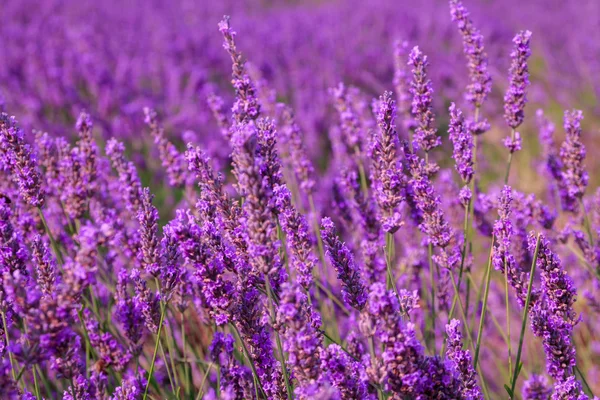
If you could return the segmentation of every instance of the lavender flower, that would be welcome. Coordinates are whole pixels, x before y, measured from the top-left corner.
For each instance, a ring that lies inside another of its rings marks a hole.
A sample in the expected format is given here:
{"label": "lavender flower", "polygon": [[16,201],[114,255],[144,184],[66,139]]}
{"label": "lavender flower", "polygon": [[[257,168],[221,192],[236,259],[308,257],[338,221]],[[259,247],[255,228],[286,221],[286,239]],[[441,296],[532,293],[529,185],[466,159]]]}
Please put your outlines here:
{"label": "lavender flower", "polygon": [[158,234],[158,222],[159,218],[157,210],[152,203],[153,196],[150,192],[149,188],[144,188],[141,193],[140,206],[137,217],[139,224],[140,248],[138,258],[146,272],[156,277],[160,274],[162,267],[160,257],[160,252]]}
{"label": "lavender flower", "polygon": [[224,102],[222,98],[214,93],[210,92],[207,97],[207,103],[215,119],[223,137],[229,141],[231,138],[230,124],[228,119],[224,111]]}
{"label": "lavender flower", "polygon": [[554,314],[549,310],[544,308],[544,305],[538,303],[533,308],[531,312],[531,324],[533,333],[542,339],[546,356],[546,367],[549,375],[558,380],[562,380],[567,377],[573,374],[573,368],[576,363],[576,352],[571,338],[573,331],[573,325]]}
{"label": "lavender flower", "polygon": [[342,132],[341,139],[343,144],[346,148],[347,153],[360,157],[363,150],[365,139],[365,134],[362,128],[360,120],[352,101],[352,88],[348,89],[342,82],[338,86],[329,90],[334,100],[334,105],[340,117],[340,127]]}
{"label": "lavender flower", "polygon": [[477,374],[472,365],[471,353],[467,350],[463,350],[462,335],[460,331],[460,321],[453,319],[446,326],[446,332],[448,336],[447,343],[447,356],[453,364],[460,377],[461,394],[467,399],[483,399],[483,395],[477,383]]}
{"label": "lavender flower", "polygon": [[533,374],[524,383],[522,391],[522,395],[524,400],[549,400],[552,390],[548,385],[547,378],[541,375]]}
{"label": "lavender flower", "polygon": [[283,336],[284,351],[288,352],[288,363],[294,376],[298,381],[297,391],[301,391],[308,386],[316,383],[321,373],[320,362],[320,355],[323,349],[322,337],[319,330],[320,322],[320,316],[313,311],[303,290],[298,286],[284,284],[277,313],[276,326]]}
{"label": "lavender flower", "polygon": [[142,189],[141,182],[134,164],[127,161],[124,155],[125,149],[124,144],[113,138],[108,141],[106,147],[106,154],[110,157],[113,168],[117,171],[119,178],[119,184],[121,192],[127,208],[131,212],[136,213],[140,210]]}
{"label": "lavender flower", "polygon": [[234,346],[234,338],[230,335],[226,335],[217,331],[209,348],[213,362],[218,362],[221,369],[221,397],[228,399],[244,399],[253,397],[255,390],[250,371],[246,368],[238,364],[233,354]]}
{"label": "lavender flower", "polygon": [[382,226],[385,232],[394,233],[399,229],[402,223],[400,213],[398,209],[403,199],[402,189],[403,187],[403,176],[397,158],[397,151],[398,145],[395,125],[396,111],[395,102],[392,100],[390,92],[386,92],[380,97],[379,108],[377,114],[377,121],[379,128],[379,132],[375,135],[373,147],[373,153],[375,160],[373,168],[373,172],[375,184],[376,196],[380,210],[383,214],[383,221]]}
{"label": "lavender flower", "polygon": [[236,130],[232,140],[233,150],[234,172],[238,181],[238,190],[245,198],[243,207],[244,211],[243,220],[248,248],[248,256],[255,272],[270,277],[275,288],[285,280],[285,271],[282,267],[278,252],[279,242],[277,236],[276,220],[271,207],[272,195],[268,187],[269,177],[261,175],[261,159],[257,159],[256,138],[256,128],[251,124]]}
{"label": "lavender flower", "polygon": [[36,265],[37,282],[44,294],[49,295],[53,292],[53,289],[56,278],[56,262],[50,253],[47,245],[39,234],[34,237],[32,245],[32,255]]}
{"label": "lavender flower", "polygon": [[514,130],[521,125],[524,119],[524,108],[527,101],[526,90],[529,85],[529,74],[527,60],[531,54],[530,45],[531,31],[521,31],[513,38],[514,48],[511,54],[512,63],[509,71],[510,79],[509,87],[504,97],[504,117],[508,125]]}
{"label": "lavender flower", "polygon": [[468,12],[459,0],[451,0],[449,1],[452,20],[456,22],[463,39],[463,48],[468,62],[467,66],[469,71],[470,82],[467,88],[466,98],[468,102],[472,104],[475,109],[479,109],[491,91],[491,77],[488,71],[488,58],[483,45],[483,37],[479,30],[474,27]]}
{"label": "lavender flower", "polygon": [[142,327],[144,323],[144,318],[142,314],[142,305],[139,301],[139,297],[134,297],[130,295],[127,288],[130,278],[127,270],[123,269],[118,273],[118,280],[116,288],[115,299],[116,304],[115,313],[116,318],[122,326],[126,337],[129,343],[129,350],[132,355],[137,357],[142,350],[140,342],[143,334]]}
{"label": "lavender flower", "polygon": [[564,127],[566,134],[565,142],[560,146],[560,156],[563,166],[562,179],[564,182],[564,192],[560,194],[563,201],[563,208],[567,211],[575,212],[579,209],[577,201],[581,200],[588,184],[589,177],[584,165],[586,153],[585,147],[581,141],[581,128],[580,124],[583,117],[582,112],[577,110],[565,112],[564,119]]}
{"label": "lavender flower", "polygon": [[168,140],[165,136],[163,128],[159,124],[156,111],[145,106],[144,110],[145,118],[145,122],[149,127],[154,140],[155,145],[157,145],[162,165],[166,170],[170,185],[176,187],[182,187],[186,181],[186,169],[185,161],[173,143]]}
{"label": "lavender flower", "polygon": [[282,127],[280,133],[280,142],[287,150],[287,162],[293,171],[299,183],[299,187],[306,195],[311,195],[314,189],[315,184],[314,175],[314,167],[307,153],[307,150],[303,142],[302,133],[291,108],[281,104],[281,111]]}
{"label": "lavender flower", "polygon": [[307,292],[313,284],[312,272],[318,261],[312,251],[312,242],[308,225],[305,217],[299,213],[293,205],[291,199],[291,195],[288,189],[283,185],[275,187],[276,205],[279,211],[279,220],[282,229],[286,235],[288,249],[290,253],[290,263],[297,274],[296,278],[298,282]]}
{"label": "lavender flower", "polygon": [[415,141],[421,149],[427,152],[441,144],[441,140],[437,135],[432,105],[432,97],[433,91],[431,83],[427,76],[428,61],[427,56],[422,53],[416,45],[410,52],[408,64],[412,66],[412,70],[413,78],[410,91],[412,96],[412,113],[416,121],[415,136]]}
{"label": "lavender flower", "polygon": [[147,286],[145,281],[140,276],[140,270],[133,270],[131,273],[131,278],[134,284],[136,296],[136,301],[140,306],[140,310],[146,326],[151,333],[157,334],[160,317],[160,295],[152,292]]}
{"label": "lavender flower", "polygon": [[[509,186],[505,186],[500,194],[498,210],[499,217],[494,224],[493,234],[496,239],[496,245],[492,257],[492,262],[495,269],[502,272],[507,278],[511,286],[515,289],[518,301],[522,308],[525,304],[528,290],[527,284],[528,280],[526,273],[520,271],[514,256],[511,251],[512,239],[514,232],[513,226],[510,217],[512,210],[513,194],[512,190]],[[530,299],[531,306],[535,304],[539,295],[536,290],[532,290],[531,301]]]}
{"label": "lavender flower", "polygon": [[118,371],[123,371],[127,364],[131,356],[127,353],[125,353],[119,342],[108,332],[101,332],[99,323],[89,310],[85,309],[84,312],[84,318],[86,330],[91,344],[96,350],[103,364],[103,368],[113,367]]}
{"label": "lavender flower", "polygon": [[589,398],[583,391],[581,383],[573,376],[570,376],[554,385],[554,392],[552,395],[551,400],[588,400]]}
{"label": "lavender flower", "polygon": [[85,112],[81,112],[77,120],[76,126],[79,136],[78,146],[83,161],[82,170],[82,176],[84,181],[84,185],[88,190],[88,196],[91,196],[94,192],[96,188],[97,170],[97,161],[98,149],[92,134],[93,124],[90,115]]}
{"label": "lavender flower", "polygon": [[342,294],[345,302],[360,311],[366,306],[367,296],[366,289],[362,281],[359,267],[355,264],[353,255],[345,244],[338,238],[335,226],[330,218],[324,217],[321,223],[321,232],[327,256],[337,273],[338,278],[342,283]]}
{"label": "lavender flower", "polygon": [[[543,292],[549,304],[547,306],[550,313],[572,324],[576,324],[576,314],[573,308],[576,297],[576,290],[572,279],[561,264],[561,260],[555,253],[551,251],[549,241],[542,234],[539,244],[537,262],[537,268],[540,272]],[[535,251],[537,240],[533,233],[528,237],[529,248],[530,252]]]}
{"label": "lavender flower", "polygon": [[5,113],[0,113],[0,154],[2,163],[10,168],[13,180],[18,184],[20,194],[27,203],[35,207],[42,207],[44,204],[44,193],[42,186],[41,178],[37,170],[37,162],[30,145],[26,143],[23,132],[14,117],[10,117]]}
{"label": "lavender flower", "polygon": [[465,122],[462,112],[453,102],[449,108],[450,116],[450,122],[448,130],[450,139],[453,144],[453,157],[456,163],[455,167],[465,186],[469,184],[473,177],[474,171],[473,167],[474,163],[473,158],[473,138]]}
{"label": "lavender flower", "polygon": [[321,367],[326,377],[339,392],[342,400],[360,399],[373,400],[376,398],[373,394],[369,393],[369,388],[363,377],[364,373],[361,369],[361,364],[353,359],[338,345],[332,344],[320,353],[321,361]]}
{"label": "lavender flower", "polygon": [[411,73],[407,67],[406,61],[409,55],[409,46],[407,41],[402,41],[398,40],[394,42],[394,76],[393,81],[397,101],[398,113],[401,118],[401,122],[403,129],[402,133],[406,134],[415,128],[416,124],[413,118],[411,108],[412,96],[410,91],[411,79]]}
{"label": "lavender flower", "polygon": [[246,70],[244,61],[241,54],[237,49],[235,41],[236,32],[230,28],[230,16],[225,16],[218,26],[224,38],[224,44],[223,46],[230,56],[232,61],[232,84],[236,92],[236,98],[232,110],[237,123],[243,123],[258,118],[261,108],[256,95],[256,89]]}

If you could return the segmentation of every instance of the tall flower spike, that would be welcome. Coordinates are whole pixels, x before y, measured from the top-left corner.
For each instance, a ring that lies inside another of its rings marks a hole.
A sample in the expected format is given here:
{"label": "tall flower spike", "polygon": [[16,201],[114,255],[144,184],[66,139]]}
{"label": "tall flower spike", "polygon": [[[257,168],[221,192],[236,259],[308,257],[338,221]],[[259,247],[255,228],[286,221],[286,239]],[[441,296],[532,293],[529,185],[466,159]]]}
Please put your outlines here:
{"label": "tall flower spike", "polygon": [[398,113],[401,119],[402,129],[402,134],[406,134],[417,126],[413,118],[411,109],[412,97],[410,92],[411,74],[406,62],[409,54],[409,49],[408,42],[397,40],[394,44],[394,76],[393,81],[397,102],[397,107]]}
{"label": "tall flower spike", "polygon": [[155,143],[158,149],[162,165],[166,170],[170,185],[176,187],[181,187],[185,184],[187,167],[185,161],[173,143],[165,137],[164,130],[159,124],[157,114],[155,110],[145,107],[144,110],[145,118],[145,122],[149,127]]}
{"label": "tall flower spike", "polygon": [[470,399],[474,400],[483,398],[482,392],[477,383],[477,374],[472,365],[471,353],[467,350],[463,350],[462,335],[460,329],[460,321],[453,319],[446,326],[446,332],[448,336],[447,343],[447,356],[453,364],[460,377],[461,392],[465,399]]}
{"label": "tall flower spike", "polygon": [[363,283],[359,267],[355,264],[353,255],[348,248],[345,243],[341,242],[337,235],[336,229],[331,219],[324,217],[321,223],[321,232],[327,256],[337,273],[338,278],[342,284],[342,294],[345,302],[349,305],[360,311],[366,306],[367,297],[366,289]]}
{"label": "tall flower spike", "polygon": [[360,376],[364,374],[361,363],[356,361],[349,355],[338,344],[331,344],[321,353],[321,367],[325,376],[339,392],[342,400],[352,400],[357,399],[373,400],[377,397],[370,393],[367,382]]}
{"label": "tall flower spike", "polygon": [[488,68],[488,58],[483,45],[483,37],[479,30],[474,27],[468,12],[460,0],[451,0],[449,1],[452,20],[456,22],[463,39],[463,47],[467,60],[467,65],[469,72],[470,82],[467,87],[466,98],[468,102],[472,104],[475,109],[479,109],[491,91],[491,77]]}
{"label": "tall flower spike", "polygon": [[286,277],[279,256],[278,247],[280,243],[277,236],[276,218],[271,207],[272,194],[269,190],[269,182],[267,176],[261,175],[261,160],[257,156],[257,129],[252,123],[245,126],[239,126],[234,133],[232,141],[233,149],[232,155],[234,166],[234,173],[238,181],[238,192],[245,197],[243,207],[249,258],[255,273],[268,276],[273,280],[273,285],[278,286]]}
{"label": "tall flower spike", "polygon": [[117,171],[119,179],[119,186],[127,208],[130,212],[137,213],[141,206],[142,185],[135,166],[132,162],[127,161],[125,157],[125,145],[112,137],[107,143],[106,148],[106,153],[109,157],[113,168]]}
{"label": "tall flower spike", "polygon": [[18,185],[21,196],[27,203],[35,207],[42,207],[45,201],[42,186],[41,178],[37,169],[37,162],[30,145],[26,143],[23,132],[14,117],[10,117],[5,113],[0,113],[0,155],[2,163],[10,169],[13,179]]}
{"label": "tall flower spike", "polygon": [[291,256],[290,263],[296,273],[296,278],[298,282],[307,292],[313,284],[313,278],[312,273],[317,261],[316,257],[312,251],[313,246],[311,240],[309,227],[305,217],[299,213],[293,205],[291,199],[291,194],[285,185],[280,185],[275,188],[275,196],[276,205],[279,211],[279,220],[282,230],[286,233],[287,245]]}
{"label": "tall flower spike", "polygon": [[160,249],[160,245],[158,237],[158,223],[159,217],[158,212],[152,203],[153,196],[150,192],[149,188],[144,188],[142,192],[140,209],[137,216],[140,226],[138,231],[140,236],[140,247],[138,257],[145,271],[153,276],[158,277],[161,271]]}
{"label": "tall flower spike", "polygon": [[219,30],[222,34],[224,38],[224,44],[223,46],[230,56],[232,61],[232,84],[236,92],[236,98],[232,110],[237,123],[242,123],[259,118],[261,108],[257,98],[256,89],[246,70],[244,61],[241,54],[236,47],[235,40],[236,32],[230,28],[230,16],[225,16],[222,21],[218,24]]}
{"label": "tall flower spike", "polygon": [[119,271],[115,294],[115,315],[117,320],[121,324],[126,337],[129,343],[129,350],[133,356],[137,356],[141,352],[142,348],[141,341],[143,333],[143,326],[144,322],[142,312],[142,306],[137,297],[131,296],[128,290],[128,285],[130,278],[127,270],[123,268]]}
{"label": "tall flower spike", "polygon": [[[550,242],[542,235],[539,242],[537,262],[537,268],[540,272],[543,292],[549,304],[547,306],[549,311],[554,315],[563,319],[573,325],[577,322],[576,312],[573,308],[576,298],[576,289],[572,279],[562,265],[560,258],[550,249]],[[534,253],[537,241],[535,236],[532,232],[528,239],[530,252]]]}
{"label": "tall flower spike", "polygon": [[474,163],[473,158],[473,138],[460,109],[453,103],[452,103],[449,109],[450,114],[449,133],[449,137],[453,144],[453,157],[455,161],[455,167],[465,185],[468,185],[473,177],[474,172],[473,167]]}
{"label": "tall flower spike", "polygon": [[334,100],[334,105],[340,117],[341,140],[346,148],[347,153],[357,156],[362,152],[365,140],[363,131],[359,117],[352,102],[350,90],[351,88],[347,88],[342,82],[338,86],[329,90]]}
{"label": "tall flower spike", "polygon": [[304,138],[294,115],[293,110],[289,107],[281,104],[281,111],[282,127],[280,131],[280,142],[286,149],[288,158],[287,162],[292,169],[299,183],[300,188],[304,193],[308,195],[312,194],[315,185],[314,174],[314,167],[307,153],[307,149],[304,145]]}
{"label": "tall flower spike", "polygon": [[285,283],[283,287],[277,312],[276,327],[282,334],[284,342],[284,350],[289,354],[288,363],[294,376],[298,381],[297,391],[301,391],[317,381],[321,375],[320,362],[320,354],[323,348],[322,338],[319,328],[321,324],[320,317],[313,310],[304,291],[301,287]]}
{"label": "tall flower spike", "polygon": [[578,202],[583,196],[588,183],[589,177],[584,165],[584,161],[586,156],[586,150],[584,145],[581,140],[581,121],[583,117],[582,111],[577,110],[566,111],[564,117],[564,127],[566,134],[565,142],[561,145],[560,152],[560,156],[563,166],[562,178],[565,185],[565,193],[562,193],[563,201],[563,208],[568,211],[576,212],[578,209]]}
{"label": "tall flower spike", "polygon": [[79,138],[78,144],[83,162],[82,168],[83,170],[83,178],[88,191],[88,196],[91,196],[95,192],[96,186],[97,164],[96,158],[97,158],[98,149],[92,133],[93,124],[90,115],[83,111],[79,116],[76,125],[76,129],[78,130]]}
{"label": "tall flower spike", "polygon": [[427,56],[422,53],[416,45],[410,52],[408,65],[412,65],[412,71],[413,77],[410,91],[412,95],[412,113],[416,120],[415,137],[415,141],[421,149],[427,152],[441,144],[441,140],[437,135],[432,105],[432,97],[433,91],[431,82],[427,76],[427,71],[428,63]]}
{"label": "tall flower spike", "polygon": [[509,72],[509,87],[504,97],[504,117],[508,125],[514,130],[521,125],[524,119],[524,108],[527,101],[526,90],[529,85],[529,73],[527,61],[531,53],[530,46],[531,31],[521,31],[513,38],[514,47],[511,56],[512,61]]}
{"label": "tall flower spike", "polygon": [[229,141],[231,138],[230,123],[224,111],[224,102],[222,98],[215,93],[210,92],[207,97],[207,103],[221,132],[222,136]]}
{"label": "tall flower spike", "polygon": [[32,254],[35,264],[38,284],[45,295],[49,295],[52,293],[56,276],[56,261],[52,256],[46,244],[40,235],[36,235],[33,240],[32,247]]}
{"label": "tall flower spike", "polygon": [[378,132],[375,136],[373,146],[373,155],[375,159],[373,170],[377,202],[383,217],[382,226],[385,232],[395,233],[402,225],[399,207],[403,199],[403,180],[402,169],[399,165],[397,154],[398,150],[398,142],[395,123],[396,115],[396,107],[391,92],[386,91],[380,98],[377,113]]}

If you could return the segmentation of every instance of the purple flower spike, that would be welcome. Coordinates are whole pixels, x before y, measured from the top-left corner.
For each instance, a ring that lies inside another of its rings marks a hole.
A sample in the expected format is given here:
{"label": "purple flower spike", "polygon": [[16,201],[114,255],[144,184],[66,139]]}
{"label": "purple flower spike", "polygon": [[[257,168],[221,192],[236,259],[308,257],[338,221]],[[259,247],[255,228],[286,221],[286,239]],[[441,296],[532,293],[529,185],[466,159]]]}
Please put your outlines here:
{"label": "purple flower spike", "polygon": [[432,105],[432,97],[433,91],[431,83],[427,76],[427,71],[428,63],[427,56],[422,53],[418,47],[414,47],[410,52],[408,65],[412,66],[412,70],[413,78],[410,91],[413,97],[412,102],[412,113],[416,120],[415,137],[415,141],[421,149],[427,152],[441,144],[441,139],[437,135]]}
{"label": "purple flower spike", "polygon": [[455,167],[459,174],[465,185],[468,185],[473,177],[474,172],[473,167],[473,138],[460,109],[453,103],[452,103],[449,109],[450,114],[449,137],[453,144],[453,157],[456,163]]}
{"label": "purple flower spike", "polygon": [[482,393],[477,382],[477,374],[472,365],[471,353],[467,350],[463,350],[462,335],[460,329],[460,321],[453,319],[450,323],[446,325],[446,332],[448,336],[447,343],[447,356],[454,365],[460,376],[461,392],[465,399],[483,399]]}
{"label": "purple flower spike", "polygon": [[342,282],[342,292],[344,300],[347,304],[355,308],[360,311],[366,306],[367,296],[366,289],[362,281],[359,267],[355,264],[353,255],[348,248],[345,243],[341,242],[337,235],[334,223],[327,217],[322,219],[321,226],[321,232],[327,256],[338,275],[338,279]]}
{"label": "purple flower spike", "polygon": [[543,375],[532,374],[531,377],[524,382],[522,393],[523,397],[523,400],[549,400],[552,390],[549,386],[546,377],[542,376]]}
{"label": "purple flower spike", "polygon": [[230,56],[232,61],[232,84],[236,93],[236,98],[232,110],[237,123],[242,123],[259,118],[261,108],[257,98],[255,85],[250,78],[247,73],[244,61],[241,54],[237,49],[235,42],[236,32],[230,28],[230,16],[225,16],[222,21],[218,24],[219,30],[222,34],[224,38],[224,44],[223,46]]}
{"label": "purple flower spike", "polygon": [[479,30],[474,27],[468,12],[460,0],[451,0],[449,1],[452,20],[456,22],[463,39],[463,48],[468,62],[467,64],[469,72],[470,82],[467,88],[466,99],[470,103],[477,109],[481,107],[487,96],[491,91],[491,77],[488,68],[488,58],[483,45],[483,37]]}
{"label": "purple flower spike", "polygon": [[398,114],[400,115],[402,127],[402,133],[406,134],[417,126],[413,118],[411,109],[412,97],[410,90],[411,78],[411,73],[406,63],[409,53],[409,47],[408,42],[399,40],[394,43],[394,75],[393,82],[395,89],[397,101]]}
{"label": "purple flower spike", "polygon": [[403,174],[397,158],[398,148],[398,143],[395,123],[396,113],[395,103],[392,99],[391,92],[385,92],[380,98],[377,114],[378,132],[375,136],[373,147],[373,155],[375,159],[373,170],[377,202],[380,210],[383,215],[383,228],[386,232],[395,233],[402,225],[400,213],[398,209],[403,199]]}
{"label": "purple flower spike", "polygon": [[513,130],[522,124],[524,117],[524,108],[527,101],[526,90],[529,85],[529,73],[527,61],[531,53],[530,46],[531,31],[521,31],[513,38],[514,48],[511,54],[512,61],[509,72],[510,78],[510,82],[509,87],[504,97],[504,117],[507,123]]}
{"label": "purple flower spike", "polygon": [[140,252],[138,257],[145,271],[155,277],[159,276],[161,267],[160,258],[160,252],[158,234],[158,224],[159,216],[157,210],[152,203],[153,196],[150,192],[149,188],[144,188],[142,192],[140,209],[137,216],[140,226],[139,230],[140,240]]}
{"label": "purple flower spike", "polygon": [[563,200],[563,207],[568,211],[576,212],[579,209],[577,201],[582,198],[588,184],[589,177],[584,165],[584,161],[586,156],[586,150],[584,145],[581,140],[581,121],[583,117],[582,111],[577,110],[565,112],[564,119],[564,127],[566,134],[565,142],[560,146],[560,156],[563,166],[562,178],[565,186],[564,188],[565,192],[560,194]]}
{"label": "purple flower spike", "polygon": [[23,132],[14,117],[10,117],[5,113],[0,113],[0,158],[0,162],[5,165],[10,169],[13,179],[18,185],[21,196],[27,203],[35,207],[42,207],[45,202],[41,179],[37,169],[37,162],[30,145],[26,143]]}

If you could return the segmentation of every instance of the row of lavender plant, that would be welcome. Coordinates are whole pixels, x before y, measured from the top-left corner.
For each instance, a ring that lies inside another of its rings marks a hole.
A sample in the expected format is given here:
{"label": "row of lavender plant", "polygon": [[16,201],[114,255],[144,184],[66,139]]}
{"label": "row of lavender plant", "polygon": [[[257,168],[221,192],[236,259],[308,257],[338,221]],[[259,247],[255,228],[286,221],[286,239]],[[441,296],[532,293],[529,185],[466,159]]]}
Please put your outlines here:
{"label": "row of lavender plant", "polygon": [[[181,199],[173,219],[161,217],[153,196],[123,143],[113,137],[99,147],[90,115],[82,111],[76,125],[76,143],[38,131],[32,146],[14,117],[0,116],[1,191],[0,202],[0,313],[0,397],[10,399],[148,399],[152,398],[295,399],[586,399],[594,397],[595,317],[598,312],[600,197],[586,198],[587,179],[580,110],[564,112],[565,142],[557,146],[552,123],[539,111],[540,138],[544,149],[543,167],[551,189],[546,201],[508,187],[513,162],[521,149],[520,127],[526,116],[531,31],[515,34],[504,104],[506,162],[500,184],[482,188],[483,152],[492,117],[484,105],[492,87],[484,38],[459,0],[450,0],[450,14],[463,40],[469,83],[465,90],[466,109],[460,110],[461,99],[449,105],[448,137],[452,145],[452,167],[443,168],[442,138],[432,104],[434,96],[427,57],[420,48],[399,40],[395,49],[394,93],[387,91],[371,101],[357,89],[340,84],[329,91],[340,121],[327,129],[331,149],[326,172],[312,163],[307,144],[293,110],[279,101],[267,82],[250,74],[227,16],[218,25],[231,61],[235,99],[229,113],[219,93],[209,93],[209,107],[231,152],[229,169],[214,165],[202,147],[190,142],[184,152],[170,141],[155,110],[145,109],[145,122],[156,147],[172,193]],[[578,291],[585,294],[585,306],[575,302]],[[546,361],[537,356],[542,348]]]}

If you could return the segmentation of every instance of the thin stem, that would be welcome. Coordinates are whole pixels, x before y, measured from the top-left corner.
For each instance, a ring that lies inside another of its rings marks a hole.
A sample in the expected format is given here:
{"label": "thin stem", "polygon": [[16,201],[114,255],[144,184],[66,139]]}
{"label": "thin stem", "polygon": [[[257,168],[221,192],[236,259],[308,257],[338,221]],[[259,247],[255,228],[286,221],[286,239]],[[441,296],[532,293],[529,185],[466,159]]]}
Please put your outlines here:
{"label": "thin stem", "polygon": [[[289,400],[292,400],[293,396],[290,382],[287,369],[285,365],[286,363],[285,356],[281,342],[281,339],[278,332],[275,331],[276,342],[278,350],[281,360],[281,364],[288,397]],[[272,290],[269,277],[265,274],[264,276],[268,298],[269,298],[269,306],[271,317],[272,324],[274,323],[276,318],[275,313],[274,304],[275,304]]]}
{"label": "thin stem", "polygon": [[436,322],[435,297],[435,281],[433,259],[433,248],[431,243],[429,243],[428,246],[429,275],[430,285],[431,307],[431,329],[430,338],[433,342],[433,352],[435,352]]}
{"label": "thin stem", "polygon": [[[463,234],[464,238],[463,243],[463,247],[461,253],[461,262],[460,266],[457,286],[460,289],[464,267],[464,263],[466,258],[467,246],[468,241],[467,238],[468,232],[469,212],[471,200],[469,200],[464,210],[464,215]],[[453,316],[458,297],[460,294],[458,290],[454,295],[451,308],[449,312],[448,320],[451,320]],[[468,304],[466,307],[468,311]]]}
{"label": "thin stem", "polygon": [[161,302],[161,312],[154,351],[152,358],[150,369],[148,376],[148,378],[143,397],[143,400],[146,400],[149,387],[151,381],[153,377],[153,373],[157,354],[159,349],[160,337],[164,320],[166,308],[166,305]]}
{"label": "thin stem", "polygon": [[541,234],[538,234],[532,263],[530,273],[526,301],[524,306],[521,329],[518,348],[515,363],[515,367],[512,380],[510,394],[512,400],[514,397],[514,393],[520,370],[520,361],[524,339],[526,328],[530,302],[536,265],[538,256],[538,252],[541,238]]}
{"label": "thin stem", "polygon": [[593,235],[591,230],[591,226],[588,214],[584,204],[582,198],[579,198],[579,202],[581,207],[583,211],[584,221],[584,226],[588,235],[589,243],[591,247],[592,245],[592,248],[594,244],[593,241]]}
{"label": "thin stem", "polygon": [[188,371],[187,351],[186,346],[186,336],[185,325],[184,314],[185,313],[181,312],[181,326],[182,338],[182,342],[183,350],[182,348],[183,356],[184,378],[185,378],[186,388],[185,392],[187,398],[189,389],[191,394],[191,388],[190,379]]}
{"label": "thin stem", "polygon": [[485,279],[485,287],[484,296],[477,337],[477,341],[474,354],[473,365],[477,368],[478,362],[480,349],[483,331],[485,316],[487,308],[487,304],[488,300],[491,276],[491,270],[492,258],[494,246],[494,240],[495,236],[493,236],[492,239],[488,261],[486,270]]}
{"label": "thin stem", "polygon": [[12,356],[12,352],[10,350],[10,342],[7,323],[5,314],[2,310],[0,312],[2,319],[3,327],[6,343],[6,347],[9,358],[9,360],[11,368],[11,372],[13,380],[16,382],[15,366],[14,363]]}
{"label": "thin stem", "polygon": [[505,292],[505,300],[507,332],[507,341],[508,347],[507,345],[508,357],[508,364],[509,376],[512,375],[512,357],[511,336],[510,313],[509,301],[508,280],[509,280],[508,275],[507,261],[505,260],[504,264]]}
{"label": "thin stem", "polygon": [[[509,152],[505,174],[504,181],[504,185],[507,185],[509,179],[510,173],[513,157],[513,151],[509,151]],[[511,129],[511,142],[514,142],[515,136],[515,129]]]}
{"label": "thin stem", "polygon": [[246,345],[241,336],[237,328],[234,324],[229,324],[232,326],[237,339],[239,340],[242,345],[243,349],[251,367],[252,372],[255,378],[258,383],[258,386],[265,397],[266,397],[266,394],[262,385],[262,383],[259,376],[253,361],[248,350]]}
{"label": "thin stem", "polygon": [[392,268],[393,257],[394,247],[394,241],[393,234],[386,232],[385,236],[386,240],[386,246],[385,250],[386,260],[386,265],[388,276],[389,285],[388,283],[388,289],[392,288],[399,302],[400,298],[396,285],[395,279],[393,275]]}

